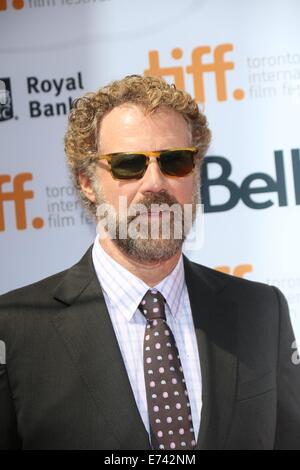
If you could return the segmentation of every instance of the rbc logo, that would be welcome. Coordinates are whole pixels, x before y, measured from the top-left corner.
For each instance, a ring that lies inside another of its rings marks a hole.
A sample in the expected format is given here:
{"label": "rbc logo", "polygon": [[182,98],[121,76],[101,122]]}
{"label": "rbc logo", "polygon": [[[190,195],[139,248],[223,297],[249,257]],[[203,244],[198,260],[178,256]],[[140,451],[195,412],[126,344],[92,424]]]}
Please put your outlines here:
{"label": "rbc logo", "polygon": [[0,122],[8,120],[12,118],[13,116],[13,112],[12,95],[11,90],[10,79],[8,78],[3,78],[1,79],[0,80]]}
{"label": "rbc logo", "polygon": [[[208,46],[199,46],[192,50],[191,59],[191,64],[186,67],[179,66],[161,67],[159,59],[159,52],[154,50],[149,52],[149,68],[144,71],[144,76],[171,76],[173,81],[178,89],[185,90],[185,81],[184,72],[192,75],[193,79],[195,100],[199,103],[204,103],[206,99],[205,94],[205,85],[204,78],[205,74],[210,73],[214,74],[215,82],[216,96],[218,101],[226,101],[228,97],[227,89],[226,72],[234,69],[234,62],[225,59],[225,54],[233,51],[233,44],[220,44],[213,49]],[[243,89],[238,88],[233,91],[232,95],[235,100],[242,100],[246,94]],[[173,59],[178,60],[183,57],[183,50],[180,48],[174,48],[171,53]],[[214,56],[210,62],[202,59],[208,54]]]}

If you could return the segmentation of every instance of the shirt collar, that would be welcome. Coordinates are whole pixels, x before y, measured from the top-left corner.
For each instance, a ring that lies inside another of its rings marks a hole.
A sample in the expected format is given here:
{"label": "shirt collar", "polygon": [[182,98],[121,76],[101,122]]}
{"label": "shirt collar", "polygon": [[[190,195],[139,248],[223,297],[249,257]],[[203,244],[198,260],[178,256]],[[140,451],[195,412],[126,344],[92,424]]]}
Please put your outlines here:
{"label": "shirt collar", "polygon": [[[146,283],[127,270],[117,262],[103,249],[97,236],[94,243],[93,250],[93,261],[97,276],[104,292],[107,296],[111,304],[125,316],[128,321],[131,321],[137,309],[145,294],[150,288]],[[164,297],[174,318],[176,318],[180,309],[180,301],[182,292],[184,285],[184,274],[183,257],[181,255],[173,271],[155,286],[154,286]]]}

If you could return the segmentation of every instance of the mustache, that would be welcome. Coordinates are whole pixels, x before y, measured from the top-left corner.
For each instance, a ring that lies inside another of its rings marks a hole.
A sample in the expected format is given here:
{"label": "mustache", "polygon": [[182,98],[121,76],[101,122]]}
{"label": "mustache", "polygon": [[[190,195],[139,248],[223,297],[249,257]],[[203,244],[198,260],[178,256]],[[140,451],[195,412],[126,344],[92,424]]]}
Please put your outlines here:
{"label": "mustache", "polygon": [[[158,193],[152,193],[145,196],[142,200],[137,203],[134,204],[130,207],[134,207],[136,205],[143,205],[146,210],[142,212],[150,212],[152,204],[156,204],[158,205],[165,204],[169,206],[171,206],[174,204],[179,204],[176,198],[172,196],[166,192],[162,192]],[[137,215],[128,216],[128,221],[134,220],[134,219],[140,215],[140,213]]]}

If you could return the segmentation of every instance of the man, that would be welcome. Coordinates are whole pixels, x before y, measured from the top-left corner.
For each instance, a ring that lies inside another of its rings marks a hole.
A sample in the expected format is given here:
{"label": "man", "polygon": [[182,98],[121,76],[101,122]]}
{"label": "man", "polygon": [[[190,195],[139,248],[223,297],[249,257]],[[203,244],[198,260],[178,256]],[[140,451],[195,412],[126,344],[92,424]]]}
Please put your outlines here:
{"label": "man", "polygon": [[[191,206],[192,222],[199,202],[200,165],[211,139],[206,120],[190,96],[159,78],[130,76],[77,100],[71,112],[65,142],[65,149],[74,181],[87,208],[96,216],[99,232],[93,246],[74,267],[37,283],[2,296],[0,302],[0,338],[5,346],[5,359],[0,367],[0,447],[7,449],[166,449],[177,450],[212,449],[300,449],[300,369],[293,357],[294,339],[285,298],[276,288],[226,275],[189,261],[181,252],[183,240],[191,225],[191,220],[181,237],[175,237],[175,229],[184,228],[184,211],[173,211],[173,205],[181,210]],[[120,200],[127,202],[128,211],[120,208]],[[172,229],[169,236],[164,236],[166,228]],[[152,236],[152,227],[157,228],[156,236]]]}

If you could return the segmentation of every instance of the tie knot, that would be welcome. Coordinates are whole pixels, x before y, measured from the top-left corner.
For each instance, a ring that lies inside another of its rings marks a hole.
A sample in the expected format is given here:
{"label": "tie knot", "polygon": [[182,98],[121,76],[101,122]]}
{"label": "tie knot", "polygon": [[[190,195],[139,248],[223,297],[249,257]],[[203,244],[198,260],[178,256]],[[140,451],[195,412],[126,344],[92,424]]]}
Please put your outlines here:
{"label": "tie knot", "polygon": [[146,293],[141,302],[139,308],[142,313],[148,321],[156,319],[166,319],[165,312],[165,300],[163,296],[160,292],[155,289],[149,289]]}

